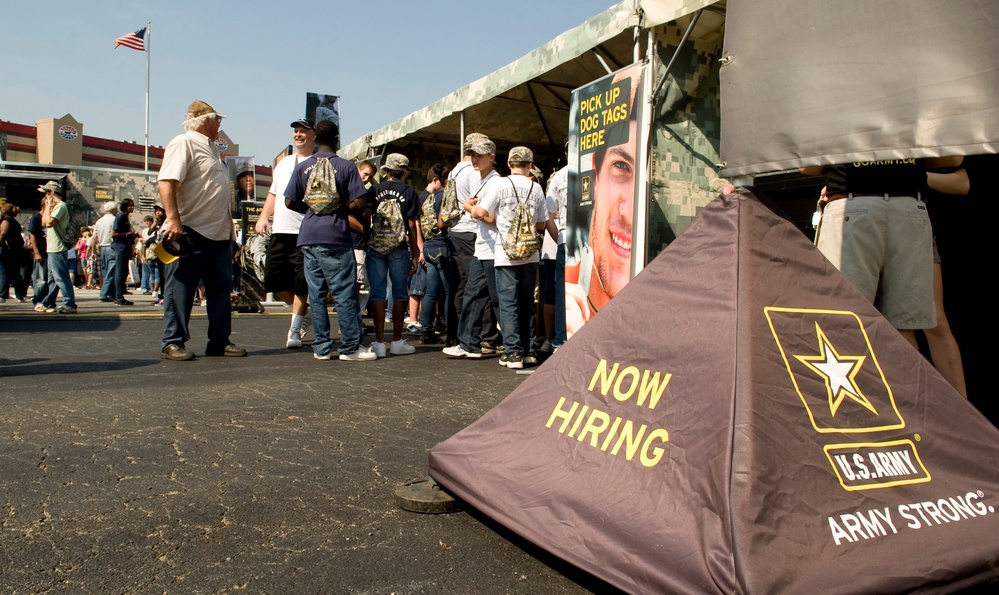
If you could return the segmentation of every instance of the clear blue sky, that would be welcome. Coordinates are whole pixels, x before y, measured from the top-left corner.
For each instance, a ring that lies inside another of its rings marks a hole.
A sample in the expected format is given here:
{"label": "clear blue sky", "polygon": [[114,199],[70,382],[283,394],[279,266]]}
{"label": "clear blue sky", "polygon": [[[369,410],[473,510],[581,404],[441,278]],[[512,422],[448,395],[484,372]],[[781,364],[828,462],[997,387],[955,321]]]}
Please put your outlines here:
{"label": "clear blue sky", "polygon": [[115,38],[151,23],[150,145],[163,146],[180,131],[186,106],[194,99],[205,99],[228,117],[222,128],[240,147],[240,154],[254,156],[257,164],[266,165],[290,140],[289,122],[304,115],[306,91],[340,95],[343,144],[426,106],[465,85],[500,68],[617,3],[613,0],[505,0],[501,2],[470,2],[454,0],[299,3],[171,0],[167,2],[114,0],[96,2],[34,0],[4,3],[0,40],[4,53],[0,74],[0,119],[32,125],[38,120],[71,114],[83,124],[86,135],[143,143],[146,55],[123,47],[112,49]]}

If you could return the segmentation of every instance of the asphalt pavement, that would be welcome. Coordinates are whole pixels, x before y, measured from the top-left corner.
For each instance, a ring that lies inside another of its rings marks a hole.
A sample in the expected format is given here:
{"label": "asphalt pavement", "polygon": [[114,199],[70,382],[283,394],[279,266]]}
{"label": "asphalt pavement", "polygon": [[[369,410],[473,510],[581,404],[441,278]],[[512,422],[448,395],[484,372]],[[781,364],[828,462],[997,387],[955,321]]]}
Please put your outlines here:
{"label": "asphalt pavement", "polygon": [[98,302],[96,291],[79,290],[77,315],[35,313],[30,305],[8,300],[0,311],[0,593],[525,593],[566,594],[611,591],[605,584],[519,539],[473,509],[435,516],[400,510],[394,495],[399,485],[426,478],[427,451],[495,406],[526,377],[497,365],[498,359],[448,360],[437,346],[417,346],[417,353],[369,362],[316,361],[309,349],[285,349],[288,309],[269,306],[263,314],[234,314],[232,340],[250,351],[246,358],[204,357],[207,318],[196,305],[190,347],[199,357],[184,363],[159,358],[162,314],[151,296],[133,295],[134,307]]}

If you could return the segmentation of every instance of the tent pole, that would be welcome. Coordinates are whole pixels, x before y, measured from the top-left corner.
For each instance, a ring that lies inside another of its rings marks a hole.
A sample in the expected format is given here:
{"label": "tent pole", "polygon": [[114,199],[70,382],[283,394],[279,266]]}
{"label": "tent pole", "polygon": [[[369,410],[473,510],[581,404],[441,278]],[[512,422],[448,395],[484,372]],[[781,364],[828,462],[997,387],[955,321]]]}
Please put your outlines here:
{"label": "tent pole", "polygon": [[651,200],[650,172],[652,151],[652,143],[651,139],[653,106],[651,89],[655,56],[652,29],[647,29],[648,38],[646,64],[642,77],[642,95],[640,104],[636,98],[640,111],[639,116],[641,124],[637,146],[645,148],[644,159],[637,160],[637,185],[638,195],[635,201],[632,231],[632,248],[631,279],[643,270],[648,256],[648,222]]}
{"label": "tent pole", "polygon": [[459,149],[459,161],[464,159],[464,153],[463,148],[464,140],[466,136],[465,129],[465,114],[463,109],[460,113],[460,126]]}
{"label": "tent pole", "polygon": [[548,140],[550,147],[554,148],[556,147],[550,131],[545,121],[535,95],[529,81],[524,85],[526,85],[528,92],[539,119],[539,121]]}
{"label": "tent pole", "polygon": [[656,97],[661,90],[682,48],[689,37],[699,18],[704,9],[700,9],[695,14],[677,45],[677,47],[673,54],[653,92],[651,97]]}

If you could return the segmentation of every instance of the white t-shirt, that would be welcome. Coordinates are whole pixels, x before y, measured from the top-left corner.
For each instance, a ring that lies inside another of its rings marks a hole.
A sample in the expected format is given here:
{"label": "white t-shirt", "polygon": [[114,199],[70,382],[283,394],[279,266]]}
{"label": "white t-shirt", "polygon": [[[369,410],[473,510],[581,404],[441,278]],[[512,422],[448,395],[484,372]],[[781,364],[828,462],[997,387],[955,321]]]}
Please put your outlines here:
{"label": "white t-shirt", "polygon": [[300,160],[298,154],[292,154],[284,157],[274,168],[272,172],[272,184],[268,192],[275,195],[275,200],[272,227],[272,233],[291,234],[298,234],[305,215],[288,209],[285,203],[285,192],[294,170]]}
{"label": "white t-shirt", "polygon": [[181,224],[210,240],[225,240],[233,237],[233,228],[230,207],[230,190],[228,173],[213,142],[205,135],[196,131],[188,131],[171,140],[165,150],[157,181],[177,180],[176,200]]}
{"label": "white t-shirt", "polygon": [[93,227],[93,233],[92,237],[96,240],[99,247],[105,247],[110,246],[112,238],[111,235],[112,227],[115,215],[111,213],[106,213],[96,221]]}
{"label": "white t-shirt", "polygon": [[542,249],[542,258],[552,260],[557,257],[557,247],[565,243],[567,191],[568,175],[568,165],[555,172],[549,180],[546,199],[548,213],[556,213],[557,241],[552,239],[548,233],[544,233],[544,243]]}
{"label": "white t-shirt", "polygon": [[516,208],[519,203],[527,204],[533,215],[533,223],[545,222],[548,217],[544,193],[539,185],[529,178],[518,174],[511,174],[510,176],[493,181],[489,184],[489,192],[480,197],[479,206],[491,213],[496,213],[496,240],[494,244],[494,266],[515,266],[538,262],[540,254],[536,252],[526,259],[510,260],[502,246],[502,239],[509,231]]}
{"label": "white t-shirt", "polygon": [[[485,222],[481,220],[473,220],[477,225],[474,257],[480,260],[494,260],[496,236],[496,226]],[[498,185],[503,179],[498,174],[487,176],[485,183],[478,192],[479,201],[478,206],[483,207],[483,200],[487,201]],[[495,209],[485,209],[490,213],[494,213]],[[491,174],[495,174],[494,170]]]}
{"label": "white t-shirt", "polygon": [[[464,205],[465,200],[476,193],[484,181],[479,172],[475,170],[470,161],[460,161],[451,171],[448,177],[455,180],[457,198],[460,205]],[[458,223],[449,231],[463,233],[477,233],[478,226],[467,211],[463,211]]]}

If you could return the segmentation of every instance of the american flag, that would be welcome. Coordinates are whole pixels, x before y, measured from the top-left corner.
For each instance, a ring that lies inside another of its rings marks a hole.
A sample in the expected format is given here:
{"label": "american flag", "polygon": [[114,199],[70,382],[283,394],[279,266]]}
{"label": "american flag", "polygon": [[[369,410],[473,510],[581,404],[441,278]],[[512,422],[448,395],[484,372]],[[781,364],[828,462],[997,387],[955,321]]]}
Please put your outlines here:
{"label": "american flag", "polygon": [[129,33],[120,37],[115,40],[114,45],[115,49],[120,46],[124,46],[128,48],[141,51],[145,51],[144,37],[146,33],[146,26],[136,31]]}

